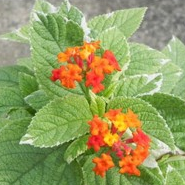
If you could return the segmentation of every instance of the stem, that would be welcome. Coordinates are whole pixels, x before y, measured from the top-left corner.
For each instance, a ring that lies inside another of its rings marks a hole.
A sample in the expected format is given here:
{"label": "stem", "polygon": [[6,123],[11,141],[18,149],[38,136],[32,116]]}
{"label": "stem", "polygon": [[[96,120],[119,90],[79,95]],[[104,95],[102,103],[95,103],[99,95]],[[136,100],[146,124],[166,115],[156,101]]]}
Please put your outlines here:
{"label": "stem", "polygon": [[89,94],[89,88],[84,85],[84,81],[83,81],[80,83],[79,84],[81,88],[84,93],[85,96],[89,104],[91,103],[91,98]]}

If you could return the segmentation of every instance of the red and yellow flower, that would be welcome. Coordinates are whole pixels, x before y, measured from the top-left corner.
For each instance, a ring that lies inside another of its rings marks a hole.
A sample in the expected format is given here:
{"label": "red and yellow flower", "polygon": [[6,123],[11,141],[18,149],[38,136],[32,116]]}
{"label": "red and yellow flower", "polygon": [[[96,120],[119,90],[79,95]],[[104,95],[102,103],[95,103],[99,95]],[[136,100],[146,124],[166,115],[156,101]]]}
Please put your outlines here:
{"label": "red and yellow flower", "polygon": [[[107,153],[103,153],[100,158],[98,157],[94,158],[93,161],[96,165],[93,171],[98,175],[104,178],[106,171],[115,166],[111,155],[118,157],[120,170],[118,171],[122,174],[127,173],[127,174],[139,176],[140,172],[137,167],[142,164],[144,160],[148,157],[149,153],[150,142],[150,138],[142,131],[141,126],[141,122],[138,117],[134,112],[129,109],[127,113],[122,113],[122,109],[111,109],[106,113],[104,115],[104,121],[96,115],[94,116],[92,120],[88,122],[90,126],[90,136],[87,143],[88,148],[94,148],[95,152],[99,151],[102,148],[107,148]],[[126,132],[128,128],[132,132],[132,136],[128,138],[123,136]]]}
{"label": "red and yellow flower", "polygon": [[105,78],[105,75],[110,74],[115,71],[119,71],[121,70],[115,56],[114,55],[111,51],[107,50],[104,52],[102,56],[97,56],[96,53],[97,50],[100,49],[100,41],[96,41],[90,43],[84,42],[83,46],[70,47],[65,50],[65,51],[58,54],[58,61],[62,63],[66,63],[66,65],[62,65],[59,69],[54,69],[52,72],[51,80],[54,81],[59,80],[61,81],[61,85],[67,88],[71,88],[72,89],[76,87],[75,82],[81,82],[83,78],[85,81],[85,85],[88,87],[92,87],[92,91],[95,93],[98,93],[105,89],[104,88],[103,82]]}

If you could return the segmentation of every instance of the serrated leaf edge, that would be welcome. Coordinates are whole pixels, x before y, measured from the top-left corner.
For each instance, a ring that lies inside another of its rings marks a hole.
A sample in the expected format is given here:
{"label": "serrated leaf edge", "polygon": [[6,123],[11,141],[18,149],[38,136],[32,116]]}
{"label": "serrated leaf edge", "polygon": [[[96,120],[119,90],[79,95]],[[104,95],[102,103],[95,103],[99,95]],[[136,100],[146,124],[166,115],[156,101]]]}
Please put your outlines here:
{"label": "serrated leaf edge", "polygon": [[[82,135],[79,134],[78,136],[72,137],[70,139],[63,142],[61,142],[59,141],[52,145],[44,145],[46,144],[41,145],[41,146],[34,143],[38,138],[39,137],[34,137],[29,134],[26,133],[21,139],[19,143],[20,145],[25,144],[33,145],[34,147],[45,148],[50,148],[61,145],[61,144],[66,143],[72,140],[77,139],[81,136],[84,136]],[[28,127],[27,132],[30,128],[31,126],[32,128],[32,123],[37,115],[40,114],[41,111],[44,111],[42,110],[48,107],[56,101],[60,99],[61,100],[65,99],[71,96],[72,95],[67,95],[69,96],[65,96],[62,98],[56,98],[40,109],[35,115],[32,119],[30,125]],[[88,133],[87,131],[85,134],[84,132],[84,135]],[[24,140],[24,138],[27,138],[27,140]],[[76,96],[77,98],[77,95],[73,95]],[[33,138],[35,139],[32,139]]]}

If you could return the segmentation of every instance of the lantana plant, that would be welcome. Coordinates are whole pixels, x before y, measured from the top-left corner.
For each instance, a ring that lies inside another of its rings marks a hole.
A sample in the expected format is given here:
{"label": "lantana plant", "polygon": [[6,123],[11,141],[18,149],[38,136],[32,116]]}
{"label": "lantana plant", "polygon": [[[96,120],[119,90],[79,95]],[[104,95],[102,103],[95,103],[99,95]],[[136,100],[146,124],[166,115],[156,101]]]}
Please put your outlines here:
{"label": "lantana plant", "polygon": [[0,170],[0,184],[43,185],[116,185],[120,184],[129,185],[185,185],[185,66],[185,45],[175,36],[162,51],[158,51],[145,45],[131,42],[129,38],[139,28],[147,8],[136,8],[116,11],[111,13],[97,16],[86,22],[83,13],[66,0],[62,2],[60,7],[55,7],[44,0],[37,0],[31,14],[29,23],[18,30],[1,36],[0,38],[30,44],[31,54],[30,58],[21,58],[16,65],[0,67]]}

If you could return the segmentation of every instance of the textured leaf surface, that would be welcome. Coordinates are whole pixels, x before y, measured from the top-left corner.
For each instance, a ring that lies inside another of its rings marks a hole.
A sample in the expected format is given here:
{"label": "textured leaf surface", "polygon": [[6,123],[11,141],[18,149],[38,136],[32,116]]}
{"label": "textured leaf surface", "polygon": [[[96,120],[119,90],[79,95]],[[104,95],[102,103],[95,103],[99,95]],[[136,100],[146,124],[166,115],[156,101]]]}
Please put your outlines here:
{"label": "textured leaf surface", "polygon": [[95,17],[88,22],[88,26],[92,29],[92,37],[95,38],[102,32],[107,29],[114,27],[118,28],[123,34],[123,35],[127,37],[127,38],[131,36],[139,27],[146,11],[146,8],[136,8],[134,9],[130,9],[117,11],[109,14],[106,14]]}
{"label": "textured leaf surface", "polygon": [[81,11],[76,7],[70,4],[71,3],[67,0],[64,0],[61,5],[59,9],[59,14],[66,18],[66,19],[71,20],[78,24],[79,25],[80,25],[84,32],[84,40],[89,41],[89,36],[90,30],[87,26],[86,20],[85,17]]}
{"label": "textured leaf surface", "polygon": [[118,61],[121,68],[122,68],[127,64],[128,66],[129,58],[129,47],[127,42],[124,36],[118,28],[115,27],[107,30],[106,30],[100,34],[98,38],[101,42],[101,47],[105,50],[109,50],[113,52],[116,57],[117,61]]}
{"label": "textured leaf surface", "polygon": [[119,169],[117,168],[113,168],[107,172],[105,177],[103,178],[102,178],[99,176],[95,175],[94,171],[91,170],[94,168],[94,163],[92,163],[92,159],[96,156],[95,155],[93,156],[89,156],[83,167],[84,180],[86,185],[123,185],[121,184],[128,185],[163,185],[163,178],[159,173],[158,169],[148,169],[144,167],[141,167],[141,175],[142,176],[138,177],[127,175],[123,175],[119,174]]}
{"label": "textured leaf surface", "polygon": [[59,148],[49,149],[41,149],[26,145],[19,145],[19,141],[21,137],[25,132],[26,128],[30,122],[30,118],[22,118],[24,119],[12,120],[14,121],[6,120],[0,120],[0,174],[0,183],[3,185],[7,185],[9,184],[16,185],[20,184],[25,185],[31,184],[40,185],[56,185],[60,184],[65,185],[80,185],[82,176],[81,174],[81,170],[76,162],[71,163],[70,165],[65,162],[63,158],[63,153],[66,149],[66,145]]}
{"label": "textured leaf surface", "polygon": [[98,96],[97,96],[93,93],[91,91],[91,99],[90,108],[94,116],[95,115],[103,116],[104,112],[105,114],[105,109],[106,105],[105,101],[102,97]]}
{"label": "textured leaf surface", "polygon": [[66,150],[64,154],[64,159],[69,163],[70,163],[79,156],[84,153],[87,149],[87,145],[88,137],[90,136],[86,135],[84,136],[83,136],[77,139],[70,144]]}
{"label": "textured leaf surface", "polygon": [[175,64],[170,61],[171,62],[168,62],[164,65],[162,67],[160,71],[163,75],[163,81],[161,89],[161,92],[168,93],[170,93],[172,90],[176,85],[180,79],[182,74],[182,69]]}
{"label": "textured leaf surface", "polygon": [[184,63],[185,63],[184,55],[185,51],[185,45],[177,38],[175,37],[174,36],[168,44],[167,47],[164,48],[163,53],[171,59],[173,63],[182,68],[183,69],[185,69]]}
{"label": "textured leaf surface", "polygon": [[56,99],[52,102],[41,109],[36,115],[33,119],[29,127],[26,135],[22,139],[21,144],[30,144],[35,146],[44,147],[50,147],[55,146],[74,139],[84,135],[88,132],[89,128],[87,121],[92,119],[92,115],[88,104],[85,98],[80,96],[69,96],[62,99]]}
{"label": "textured leaf surface", "polygon": [[[48,93],[52,95],[64,96],[69,93],[68,89],[65,89],[61,87],[60,83],[55,83],[50,80],[51,73],[52,69],[58,67],[57,54],[62,51],[67,47],[71,46],[81,45],[83,40],[83,32],[81,28],[75,23],[71,21],[67,21],[62,17],[57,14],[52,14],[47,16],[39,15],[40,21],[34,22],[33,25],[33,29],[31,33],[31,38],[32,52],[33,60],[36,71],[36,76],[41,87]],[[71,91],[74,93],[82,93],[81,89],[77,88]]]}
{"label": "textured leaf surface", "polygon": [[178,174],[177,176],[179,176],[180,175],[183,179],[185,183],[185,174],[184,176],[185,172],[185,156],[173,156],[167,159],[167,160],[160,164],[160,167],[162,170],[165,177],[167,173],[167,168],[169,171],[168,167],[169,168],[168,166],[170,166],[173,171],[175,170]]}
{"label": "textured leaf surface", "polygon": [[21,58],[17,60],[17,65],[19,66],[23,66],[27,68],[28,69],[33,72],[34,71],[33,66],[33,64],[31,58]]}
{"label": "textured leaf surface", "polygon": [[159,91],[162,83],[162,75],[160,74],[156,74],[154,75],[139,75],[128,77],[123,78],[125,79],[119,80],[119,81],[117,86],[114,92],[114,96],[133,97],[141,96],[144,95],[148,94],[152,94]]}
{"label": "textured leaf surface", "polygon": [[47,104],[48,102],[49,104],[50,99],[47,95],[43,90],[39,90],[37,91],[36,91],[32,93],[26,97],[24,99],[27,104],[37,111]]}
{"label": "textured leaf surface", "polygon": [[178,171],[169,165],[168,165],[166,174],[165,181],[164,185],[170,185],[168,184],[173,185],[181,184],[179,185],[185,185],[185,182],[183,178],[178,172]]}
{"label": "textured leaf surface", "polygon": [[171,93],[179,96],[185,99],[185,46],[180,40],[175,37],[174,36],[167,46],[163,51],[164,54],[172,60],[172,62],[181,68],[183,73],[180,77],[179,81],[177,83],[176,81],[176,86],[172,89]]}
{"label": "textured leaf surface", "polygon": [[[9,33],[4,34],[0,36],[1,39],[13,41],[24,43],[29,43],[30,41],[30,35],[31,23],[29,23],[16,30]],[[38,19],[36,12],[45,13],[53,13],[57,11],[57,7],[56,9],[54,6],[47,2],[43,0],[36,0],[34,7],[31,13],[31,18],[30,22]]]}
{"label": "textured leaf surface", "polygon": [[139,118],[142,122],[142,128],[146,133],[155,138],[167,144],[173,151],[174,149],[174,141],[171,133],[165,121],[159,114],[155,108],[153,107],[148,103],[140,99],[134,98],[125,98],[119,97],[110,101],[109,106],[108,104],[108,109],[115,109],[122,108],[125,113],[126,111],[126,110],[130,109],[139,116]]}
{"label": "textured leaf surface", "polygon": [[59,14],[65,17],[69,20],[71,20],[79,24],[80,25],[81,25],[83,17],[83,15],[81,11],[72,5],[70,4],[68,0],[65,0],[60,7],[59,12]]}
{"label": "textured leaf surface", "polygon": [[57,8],[56,8],[51,4],[48,2],[44,0],[36,0],[34,6],[33,11],[32,9],[32,14],[34,14],[36,12],[41,12],[45,14],[49,13],[53,13],[57,11]]}
{"label": "textured leaf surface", "polygon": [[149,96],[143,97],[144,100],[149,102],[152,106],[156,108],[160,114],[166,121],[173,135],[175,142],[176,145],[180,148],[184,150],[185,150],[185,142],[184,144],[185,136],[185,113],[184,115],[185,109],[185,103],[182,99],[170,95],[157,93],[152,96]]}
{"label": "textured leaf surface", "polygon": [[128,76],[143,74],[152,74],[158,72],[159,70],[162,66],[165,60],[169,60],[165,55],[158,51],[150,48],[147,46],[139,44],[133,43],[131,43],[130,46],[130,55],[131,57],[130,62],[128,68],[125,73]]}
{"label": "textured leaf surface", "polygon": [[22,118],[32,118],[33,115],[27,110],[24,108],[12,108],[7,114],[6,118],[7,118],[11,120],[16,120]]}
{"label": "textured leaf surface", "polygon": [[115,72],[115,73],[111,75],[107,75],[104,81],[105,89],[102,93],[103,96],[105,97],[109,97],[109,95],[111,95],[114,90],[115,86],[113,85],[118,82],[117,81],[120,75],[121,75],[128,64],[129,62],[129,51],[128,44],[125,38],[118,28],[111,28],[107,30],[106,30],[99,35],[98,40],[102,41],[101,42],[101,47],[105,50],[109,50],[113,52],[116,57],[117,61],[118,61],[119,65],[123,70],[122,72]]}
{"label": "textured leaf surface", "polygon": [[0,114],[4,112],[8,112],[13,108],[17,108],[26,107],[26,105],[21,94],[20,90],[16,88],[5,87],[1,87],[0,90]]}
{"label": "textured leaf surface", "polygon": [[29,37],[30,25],[28,24],[19,29],[9,33],[6,33],[0,36],[1,39],[13,41],[24,43],[29,43]]}
{"label": "textured leaf surface", "polygon": [[13,66],[9,66],[1,67],[0,70],[0,86],[3,87],[17,87],[19,82],[19,72],[24,72],[30,74],[30,72],[27,68],[22,66],[12,65]]}
{"label": "textured leaf surface", "polygon": [[23,96],[25,97],[38,89],[38,84],[35,77],[24,73],[19,73],[19,84],[20,90]]}

